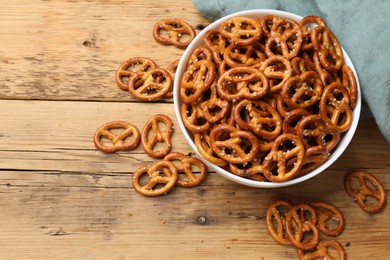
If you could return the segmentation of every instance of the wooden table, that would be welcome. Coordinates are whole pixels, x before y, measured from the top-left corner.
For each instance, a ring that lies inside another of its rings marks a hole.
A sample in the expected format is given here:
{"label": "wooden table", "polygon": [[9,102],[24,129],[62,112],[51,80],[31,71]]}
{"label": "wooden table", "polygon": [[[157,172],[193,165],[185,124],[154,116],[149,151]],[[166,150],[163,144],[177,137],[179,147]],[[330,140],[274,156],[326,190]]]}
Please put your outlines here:
{"label": "wooden table", "polygon": [[[0,259],[226,259],[296,259],[295,248],[278,245],[267,233],[265,222],[266,206],[275,199],[287,198],[293,201],[325,200],[340,208],[345,215],[346,225],[344,232],[337,238],[345,247],[349,259],[384,259],[389,256],[390,227],[389,208],[376,215],[370,215],[363,212],[344,190],[342,180],[345,172],[354,169],[373,172],[386,188],[389,201],[390,173],[390,147],[378,130],[373,120],[361,121],[356,134],[347,150],[332,167],[313,179],[292,187],[269,190],[240,186],[211,171],[206,182],[192,189],[176,188],[168,195],[155,198],[144,197],[134,191],[131,184],[132,173],[141,166],[156,161],[143,153],[141,146],[130,152],[106,154],[96,150],[92,140],[95,130],[103,123],[114,120],[131,121],[140,129],[148,118],[157,113],[168,114],[178,127],[171,100],[143,103],[135,100],[126,92],[120,90],[115,84],[114,75],[119,64],[131,57],[142,56],[154,59],[159,66],[165,67],[172,61],[181,57],[183,51],[170,46],[163,46],[155,42],[152,36],[152,27],[160,18],[185,18],[193,27],[210,23],[196,10],[191,1],[179,0],[155,1],[151,0],[135,1],[104,0],[76,1],[55,0],[47,1],[28,0],[24,1],[2,1],[0,20],[0,179]],[[177,126],[173,138],[173,150],[187,153],[191,152],[180,130]]]}

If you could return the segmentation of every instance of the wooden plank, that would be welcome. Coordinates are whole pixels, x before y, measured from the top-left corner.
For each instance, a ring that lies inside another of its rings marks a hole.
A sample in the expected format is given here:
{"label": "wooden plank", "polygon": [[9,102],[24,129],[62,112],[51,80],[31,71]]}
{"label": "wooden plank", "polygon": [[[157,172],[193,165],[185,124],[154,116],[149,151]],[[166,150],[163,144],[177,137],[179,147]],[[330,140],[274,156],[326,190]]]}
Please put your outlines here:
{"label": "wooden plank", "polygon": [[[0,259],[144,259],[169,259],[179,256],[184,259],[203,259],[207,256],[216,260],[227,256],[232,259],[296,259],[294,248],[279,245],[268,235],[265,224],[265,213],[267,205],[275,199],[286,198],[295,202],[311,200],[325,200],[337,206],[345,214],[346,224],[344,232],[337,238],[346,248],[349,259],[385,259],[390,252],[388,247],[390,220],[387,216],[388,206],[381,214],[371,215],[362,212],[352,199],[347,196],[342,185],[342,178],[345,172],[330,170],[301,185],[273,190],[259,189],[241,186],[223,179],[217,175],[211,175],[203,185],[190,189],[177,187],[166,196],[155,198],[144,197],[134,192],[129,181],[131,174],[104,175],[76,174],[59,174],[55,172],[46,172],[2,171],[0,180],[1,208],[6,209],[2,214],[0,238]],[[390,184],[385,172],[376,175],[388,188]],[[198,217],[206,217],[206,223],[201,225],[198,221]]]}
{"label": "wooden plank", "polygon": [[122,101],[133,100],[129,93],[120,90],[115,83],[115,72],[121,63],[129,58],[141,56],[153,59],[160,67],[166,67],[172,61],[181,57],[183,51],[172,46],[164,46],[157,43],[152,36],[153,25],[162,18],[182,18],[195,27],[199,24],[209,24],[207,20],[198,13],[191,1],[183,1],[171,0],[163,1],[145,0],[141,3],[137,1],[101,1],[71,2],[62,0],[46,1],[27,0],[22,2],[16,1],[7,1],[2,3],[0,21],[0,75],[2,79],[0,86],[0,98],[5,99],[85,100],[109,100]]}
{"label": "wooden plank", "polygon": [[131,152],[120,152],[113,154],[105,154],[96,149],[93,142],[94,133],[99,126],[109,121],[120,120],[131,122],[141,131],[147,120],[152,116],[159,113],[167,114],[173,121],[176,127],[172,138],[172,151],[179,151],[185,153],[192,152],[182,135],[174,113],[172,104],[135,103],[91,102],[83,102],[19,101],[0,100],[0,116],[2,123],[0,130],[0,168],[9,169],[24,169],[95,172],[127,172],[135,170],[129,165],[142,165],[156,161],[156,160],[146,155],[141,145]]}
{"label": "wooden plank", "polygon": [[[146,155],[141,146],[130,152],[121,152],[113,154],[105,154],[99,151],[94,147],[93,140],[94,133],[99,126],[106,122],[117,120],[132,121],[141,131],[148,118],[158,113],[167,114],[173,121],[176,126],[172,141],[173,145],[172,150],[187,153],[193,152],[186,142],[178,125],[172,104],[95,102],[61,102],[39,101],[20,101],[0,100],[0,116],[2,123],[0,130],[0,168],[6,169],[66,171],[116,173],[133,171],[134,166],[152,162],[156,160]],[[390,151],[385,140],[381,135],[373,120],[368,120],[360,123],[357,133],[348,149],[331,168],[338,169],[372,169],[383,171],[390,168]]]}

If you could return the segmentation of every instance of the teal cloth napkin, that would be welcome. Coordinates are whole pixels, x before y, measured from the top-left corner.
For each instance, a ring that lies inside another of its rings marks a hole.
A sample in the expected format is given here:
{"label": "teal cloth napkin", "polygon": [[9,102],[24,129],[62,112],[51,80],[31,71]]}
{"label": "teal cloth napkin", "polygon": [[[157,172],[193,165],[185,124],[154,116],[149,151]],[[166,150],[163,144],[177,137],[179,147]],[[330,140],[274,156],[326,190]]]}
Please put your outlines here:
{"label": "teal cloth napkin", "polygon": [[354,65],[358,75],[363,97],[362,112],[361,118],[366,118],[370,116],[374,116],[376,122],[386,139],[390,144],[390,32],[389,28],[390,20],[390,0],[379,1],[369,0],[319,0],[315,1],[303,0],[193,0],[193,2],[200,12],[211,20],[215,20],[219,18],[235,12],[252,9],[275,9],[290,12],[301,16],[316,15],[324,19],[327,24],[338,38],[341,44],[351,59]]}

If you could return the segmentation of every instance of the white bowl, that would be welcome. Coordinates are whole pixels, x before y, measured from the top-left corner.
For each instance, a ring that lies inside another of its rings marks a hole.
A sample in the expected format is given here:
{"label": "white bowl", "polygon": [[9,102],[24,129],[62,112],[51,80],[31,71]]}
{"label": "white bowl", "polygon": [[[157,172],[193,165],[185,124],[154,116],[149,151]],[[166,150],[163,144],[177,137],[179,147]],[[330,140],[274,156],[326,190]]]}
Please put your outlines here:
{"label": "white bowl", "polygon": [[180,114],[181,101],[179,95],[180,81],[185,71],[187,62],[192,52],[201,45],[204,44],[203,39],[207,31],[213,29],[218,29],[221,23],[225,20],[235,16],[244,16],[254,18],[260,18],[266,15],[276,15],[285,18],[289,18],[298,21],[302,19],[302,17],[294,14],[282,11],[265,9],[257,9],[255,10],[251,10],[239,12],[223,17],[209,25],[198,34],[186,49],[181,59],[177,69],[174,84],[174,107],[177,119],[184,136],[190,146],[201,160],[207,165],[221,175],[234,182],[248,186],[262,188],[276,188],[290,186],[307,180],[321,173],[337,160],[346,149],[355,133],[359,120],[361,109],[361,92],[358,78],[354,67],[348,55],[343,48],[344,61],[352,70],[354,72],[357,82],[358,93],[357,100],[357,104],[353,112],[353,121],[351,126],[347,132],[343,133],[341,141],[338,145],[332,152],[328,160],[317,168],[302,176],[285,182],[263,182],[247,179],[236,175],[227,171],[216,165],[211,163],[202,157],[202,155],[198,152],[195,144],[184,125]]}

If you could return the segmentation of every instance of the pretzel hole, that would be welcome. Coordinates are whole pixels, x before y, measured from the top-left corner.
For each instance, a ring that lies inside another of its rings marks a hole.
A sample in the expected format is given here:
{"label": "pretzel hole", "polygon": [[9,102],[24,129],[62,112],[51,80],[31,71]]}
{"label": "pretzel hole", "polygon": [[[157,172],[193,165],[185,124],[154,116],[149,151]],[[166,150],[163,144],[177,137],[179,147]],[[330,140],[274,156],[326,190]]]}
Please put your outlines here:
{"label": "pretzel hole", "polygon": [[337,123],[336,124],[341,126],[342,125],[343,125],[347,122],[348,118],[345,113],[344,113],[340,114],[340,115],[337,120]]}
{"label": "pretzel hole", "polygon": [[112,142],[108,137],[104,136],[100,136],[100,140],[101,144],[105,147],[109,147],[113,146],[113,143]]}
{"label": "pretzel hole", "polygon": [[142,187],[148,184],[150,180],[150,178],[148,174],[147,173],[146,171],[145,173],[140,176],[138,180],[139,185]]}
{"label": "pretzel hole", "polygon": [[364,202],[367,207],[372,207],[378,205],[379,200],[375,197],[369,194],[366,197]]}
{"label": "pretzel hole", "polygon": [[269,46],[270,51],[274,54],[277,55],[282,55],[282,49],[280,43],[278,43],[275,39],[275,38],[270,39],[272,40],[268,40],[270,41]]}
{"label": "pretzel hole", "polygon": [[172,34],[168,31],[164,29],[162,29],[158,31],[158,35],[159,37],[164,39],[166,40],[170,39],[170,34]]}
{"label": "pretzel hole", "polygon": [[280,143],[278,147],[278,150],[281,151],[287,152],[287,151],[291,150],[296,147],[295,143],[291,140],[285,140],[285,141]]}
{"label": "pretzel hole", "polygon": [[333,231],[337,229],[340,225],[340,221],[339,220],[332,217],[330,218],[328,218],[330,219],[326,221],[326,228],[331,231]]}
{"label": "pretzel hole", "polygon": [[217,114],[221,113],[222,109],[219,106],[215,105],[214,106],[210,108],[210,106],[207,111],[208,111],[209,115],[214,116],[219,115]]}
{"label": "pretzel hole", "polygon": [[162,151],[165,147],[166,143],[165,145],[165,142],[156,142],[154,146],[153,147],[153,151],[155,152]]}
{"label": "pretzel hole", "polygon": [[331,246],[327,246],[326,248],[329,256],[330,256],[330,259],[340,259],[340,255],[338,251],[335,247]]}
{"label": "pretzel hole", "polygon": [[351,189],[353,193],[358,193],[361,186],[361,184],[357,178],[351,178],[349,184],[348,184],[350,189]]}
{"label": "pretzel hole", "polygon": [[[188,33],[182,33],[178,35],[179,37],[178,39],[180,43],[185,43],[191,40],[191,35]],[[202,57],[201,59],[203,59]]]}
{"label": "pretzel hole", "polygon": [[[200,171],[200,167],[198,165],[194,164],[189,164],[189,169],[192,173],[196,179],[197,179],[201,172]],[[178,178],[183,181],[188,181],[189,179],[185,173],[184,171],[179,171],[179,173]]]}

